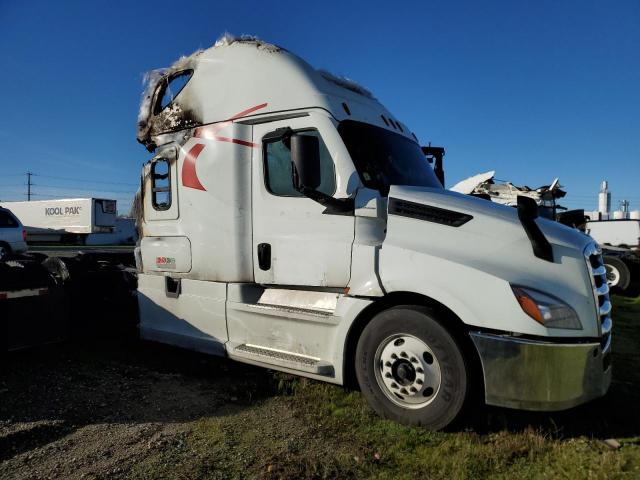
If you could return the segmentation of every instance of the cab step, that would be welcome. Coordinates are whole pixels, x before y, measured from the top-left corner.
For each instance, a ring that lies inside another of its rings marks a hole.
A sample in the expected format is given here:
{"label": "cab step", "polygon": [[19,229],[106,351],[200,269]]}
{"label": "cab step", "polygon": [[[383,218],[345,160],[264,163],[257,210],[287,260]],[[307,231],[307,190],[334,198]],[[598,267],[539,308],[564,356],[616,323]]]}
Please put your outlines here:
{"label": "cab step", "polygon": [[266,347],[248,344],[242,344],[230,349],[229,356],[240,361],[247,361],[276,366],[326,376],[332,376],[334,373],[334,366],[328,362],[315,358],[298,354]]}
{"label": "cab step", "polygon": [[235,303],[229,302],[227,306],[229,310],[233,310],[245,312],[262,316],[280,317],[292,320],[323,323],[331,325],[337,325],[340,321],[340,317],[334,316],[332,312],[328,312],[323,310],[273,304],[255,303],[257,304],[239,303]]}

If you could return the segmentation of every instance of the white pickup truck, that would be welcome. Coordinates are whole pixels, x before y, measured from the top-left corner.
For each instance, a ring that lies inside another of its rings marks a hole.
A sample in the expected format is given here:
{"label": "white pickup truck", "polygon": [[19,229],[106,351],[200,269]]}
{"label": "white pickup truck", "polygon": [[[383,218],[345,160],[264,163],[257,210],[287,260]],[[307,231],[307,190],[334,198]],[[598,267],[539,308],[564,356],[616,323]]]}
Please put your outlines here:
{"label": "white pickup truck", "polygon": [[479,394],[488,404],[532,410],[562,410],[604,395],[611,380],[611,305],[600,252],[589,236],[538,216],[534,200],[521,198],[516,209],[445,190],[412,131],[358,84],[315,69],[287,50],[252,38],[224,38],[211,48],[198,52],[153,75],[143,98],[138,125],[138,140],[154,153],[142,172],[141,242],[136,252],[139,272],[140,333],[142,337],[338,384],[356,380],[372,408],[381,415],[404,423],[439,429],[456,420]]}
{"label": "white pickup truck", "polygon": [[28,248],[26,241],[26,231],[18,218],[8,209],[0,207],[0,261],[8,258],[13,254],[17,254],[26,252]]}

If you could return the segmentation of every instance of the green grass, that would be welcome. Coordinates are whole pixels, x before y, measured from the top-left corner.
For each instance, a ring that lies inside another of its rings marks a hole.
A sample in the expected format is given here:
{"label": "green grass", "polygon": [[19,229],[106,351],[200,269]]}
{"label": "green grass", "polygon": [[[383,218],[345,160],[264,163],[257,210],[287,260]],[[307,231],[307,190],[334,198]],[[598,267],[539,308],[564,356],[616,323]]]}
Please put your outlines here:
{"label": "green grass", "polygon": [[[257,403],[238,404],[210,417],[197,419],[183,442],[141,462],[132,473],[136,476],[150,478],[287,478],[460,479],[467,478],[524,479],[587,478],[591,479],[640,478],[640,298],[615,297],[614,378],[609,394],[605,398],[566,412],[554,414],[536,414],[493,408],[478,409],[473,416],[476,421],[467,430],[443,433],[408,427],[376,417],[366,405],[360,393],[322,383],[277,374],[274,379],[276,393]],[[622,446],[613,450],[602,441],[614,437]]]}

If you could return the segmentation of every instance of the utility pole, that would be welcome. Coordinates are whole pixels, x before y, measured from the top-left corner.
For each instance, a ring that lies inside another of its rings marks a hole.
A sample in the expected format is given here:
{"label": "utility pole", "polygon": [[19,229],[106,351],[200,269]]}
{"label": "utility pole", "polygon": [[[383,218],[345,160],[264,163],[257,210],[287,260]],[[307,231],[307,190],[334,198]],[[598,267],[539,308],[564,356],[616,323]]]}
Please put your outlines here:
{"label": "utility pole", "polygon": [[31,179],[32,174],[31,172],[27,172],[27,186],[28,188],[27,193],[28,201],[31,201],[31,188],[32,184]]}

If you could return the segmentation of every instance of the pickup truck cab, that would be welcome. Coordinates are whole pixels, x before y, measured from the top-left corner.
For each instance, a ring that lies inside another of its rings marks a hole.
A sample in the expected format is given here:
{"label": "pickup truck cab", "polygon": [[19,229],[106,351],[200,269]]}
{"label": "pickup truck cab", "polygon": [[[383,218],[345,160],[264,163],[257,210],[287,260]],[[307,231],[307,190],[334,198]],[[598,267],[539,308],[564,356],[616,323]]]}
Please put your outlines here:
{"label": "pickup truck cab", "polygon": [[0,207],[0,260],[6,259],[11,255],[26,252],[28,248],[26,241],[26,231],[18,218],[8,209]]}
{"label": "pickup truck cab", "polygon": [[224,38],[213,47],[184,58],[166,70],[152,73],[141,105],[137,139],[154,154],[142,171],[140,243],[136,253],[139,272],[140,333],[142,337],[337,384],[356,382],[374,410],[385,417],[438,430],[457,419],[478,394],[488,404],[532,410],[562,410],[603,395],[611,382],[611,306],[600,252],[589,236],[537,216],[525,198],[515,209],[445,190],[440,173],[430,165],[415,135],[365,89],[351,81],[318,70],[285,49],[251,38]]}

